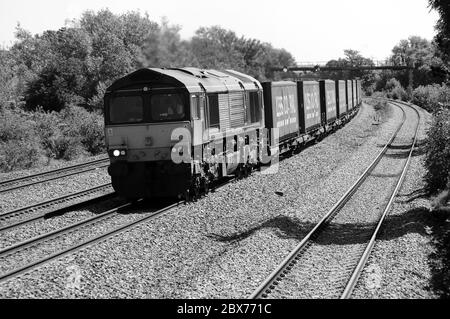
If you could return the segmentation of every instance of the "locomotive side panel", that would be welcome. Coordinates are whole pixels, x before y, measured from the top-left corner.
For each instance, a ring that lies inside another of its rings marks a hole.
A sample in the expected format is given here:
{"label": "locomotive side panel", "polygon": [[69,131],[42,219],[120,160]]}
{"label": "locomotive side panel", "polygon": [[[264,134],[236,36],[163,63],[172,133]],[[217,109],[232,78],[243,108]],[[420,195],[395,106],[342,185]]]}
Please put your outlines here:
{"label": "locomotive side panel", "polygon": [[244,98],[244,92],[231,92],[228,94],[229,106],[230,120],[230,124],[231,128],[237,128],[242,127],[246,124],[244,123],[245,119]]}
{"label": "locomotive side panel", "polygon": [[313,81],[301,81],[297,83],[298,89],[299,106],[300,132],[304,134],[309,132],[315,129],[320,126],[321,122],[320,109],[320,93],[319,82]]}

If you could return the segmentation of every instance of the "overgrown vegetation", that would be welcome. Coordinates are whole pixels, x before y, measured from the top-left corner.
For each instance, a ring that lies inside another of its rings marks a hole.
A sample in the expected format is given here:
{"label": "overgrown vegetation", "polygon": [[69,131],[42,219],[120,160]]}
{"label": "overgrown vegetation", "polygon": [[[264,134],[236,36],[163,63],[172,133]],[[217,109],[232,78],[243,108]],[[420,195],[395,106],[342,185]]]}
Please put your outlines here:
{"label": "overgrown vegetation", "polygon": [[412,99],[412,103],[413,103],[425,109],[430,112],[433,112],[449,106],[450,104],[450,87],[445,84],[433,84],[426,86],[420,86],[413,91]]}
{"label": "overgrown vegetation", "polygon": [[80,155],[97,155],[104,151],[103,132],[103,119],[101,115],[89,112],[79,106],[70,106],[62,112],[46,112],[41,109],[34,112],[12,109],[0,109],[0,170],[6,172],[15,169],[23,169],[32,167],[38,163],[45,164],[51,159],[61,159],[68,160],[73,159]]}
{"label": "overgrown vegetation", "polygon": [[427,167],[426,181],[430,192],[435,192],[444,190],[446,187],[450,186],[449,182],[450,168],[450,108],[442,109],[434,114],[433,122],[428,133],[426,156],[425,166]]}

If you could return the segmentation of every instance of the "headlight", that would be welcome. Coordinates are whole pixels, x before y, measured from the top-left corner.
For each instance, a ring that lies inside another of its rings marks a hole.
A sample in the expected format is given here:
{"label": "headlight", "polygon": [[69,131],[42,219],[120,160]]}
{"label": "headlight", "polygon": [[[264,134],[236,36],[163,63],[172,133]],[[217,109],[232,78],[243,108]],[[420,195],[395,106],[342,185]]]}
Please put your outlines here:
{"label": "headlight", "polygon": [[121,149],[113,149],[109,151],[110,156],[117,157],[115,158],[124,157],[127,155],[127,150]]}

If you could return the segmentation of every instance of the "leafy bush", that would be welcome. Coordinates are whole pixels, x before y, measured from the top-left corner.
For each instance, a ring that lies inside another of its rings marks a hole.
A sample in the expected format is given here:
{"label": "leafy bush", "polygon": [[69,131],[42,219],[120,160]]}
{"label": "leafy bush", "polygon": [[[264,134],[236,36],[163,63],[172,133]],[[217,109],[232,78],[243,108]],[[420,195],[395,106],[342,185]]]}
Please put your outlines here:
{"label": "leafy bush", "polygon": [[377,92],[373,92],[373,95],[372,93],[371,98],[375,99],[386,98],[387,98],[386,95],[386,93],[385,92],[375,91]]}
{"label": "leafy bush", "polygon": [[97,155],[105,150],[103,117],[95,113],[91,113],[80,107],[75,106],[71,106],[63,111],[61,115],[64,122],[69,124],[70,130],[77,138],[86,151],[93,155]]}
{"label": "leafy bush", "polygon": [[31,120],[23,113],[5,109],[0,112],[0,171],[10,171],[17,168],[30,168],[37,160],[42,150],[38,142],[34,129],[35,123]]}
{"label": "leafy bush", "polygon": [[7,109],[3,109],[0,113],[0,141],[6,142],[12,140],[20,140],[29,139],[33,137],[33,127],[34,123],[24,118],[23,114]]}
{"label": "leafy bush", "polygon": [[0,142],[0,170],[6,172],[11,171],[15,169],[24,169],[32,167],[35,164],[39,157],[39,149],[35,143],[31,141],[15,140],[11,140],[7,142]]}
{"label": "leafy bush", "polygon": [[446,85],[433,84],[433,85],[424,86],[420,86],[413,91],[412,102],[417,105],[431,112],[438,110],[443,105],[449,107],[450,103],[450,88]]}
{"label": "leafy bush", "polygon": [[[408,95],[406,91],[403,87],[399,86],[401,87],[396,87],[390,92],[390,96],[393,100],[394,99],[405,101],[408,99]],[[388,95],[389,97],[389,94]]]}
{"label": "leafy bush", "polygon": [[61,159],[69,160],[73,158],[81,152],[80,139],[76,131],[72,129],[73,124],[68,124],[63,121],[60,114],[55,112],[50,113],[46,113],[41,110],[35,113],[34,116],[36,123],[36,132],[45,151],[48,158]]}
{"label": "leafy bush", "polygon": [[0,171],[8,171],[19,168],[29,168],[39,159],[44,156],[49,159],[58,159],[71,160],[82,154],[98,155],[105,150],[103,116],[77,106],[70,106],[59,112],[46,112],[41,108],[34,112],[26,112],[18,110],[0,109]]}
{"label": "leafy bush", "polygon": [[433,193],[445,189],[447,183],[450,183],[449,177],[450,173],[450,109],[441,109],[435,113],[432,124],[428,132],[428,137],[426,149],[426,156],[425,165],[427,169],[427,173],[425,177],[427,184],[428,190]]}
{"label": "leafy bush", "polygon": [[393,78],[392,78],[386,83],[385,88],[386,94],[388,98],[389,98],[407,101],[408,96],[405,90],[397,79]]}

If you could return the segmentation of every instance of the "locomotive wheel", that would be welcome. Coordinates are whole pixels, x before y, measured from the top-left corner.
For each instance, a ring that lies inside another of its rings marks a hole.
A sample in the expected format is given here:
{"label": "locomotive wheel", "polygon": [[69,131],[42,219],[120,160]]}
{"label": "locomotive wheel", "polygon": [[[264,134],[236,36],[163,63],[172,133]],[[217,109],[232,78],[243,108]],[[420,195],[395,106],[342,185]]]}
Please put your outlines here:
{"label": "locomotive wheel", "polygon": [[249,176],[248,171],[248,165],[246,164],[245,163],[242,167],[242,174],[243,178],[247,178]]}
{"label": "locomotive wheel", "polygon": [[188,190],[186,190],[184,195],[186,203],[187,202],[193,202],[197,201],[200,197],[201,191],[201,181],[199,176],[195,176],[193,180],[192,181],[191,185]]}
{"label": "locomotive wheel", "polygon": [[243,177],[243,168],[242,164],[239,164],[237,168],[236,167],[236,171],[235,173],[236,179],[241,180]]}
{"label": "locomotive wheel", "polygon": [[202,177],[201,183],[203,192],[205,193],[203,194],[208,194],[210,190],[210,185],[209,185],[210,183],[208,177]]}
{"label": "locomotive wheel", "polygon": [[249,164],[247,164],[246,169],[246,177],[250,176],[252,173],[253,169],[253,165]]}

